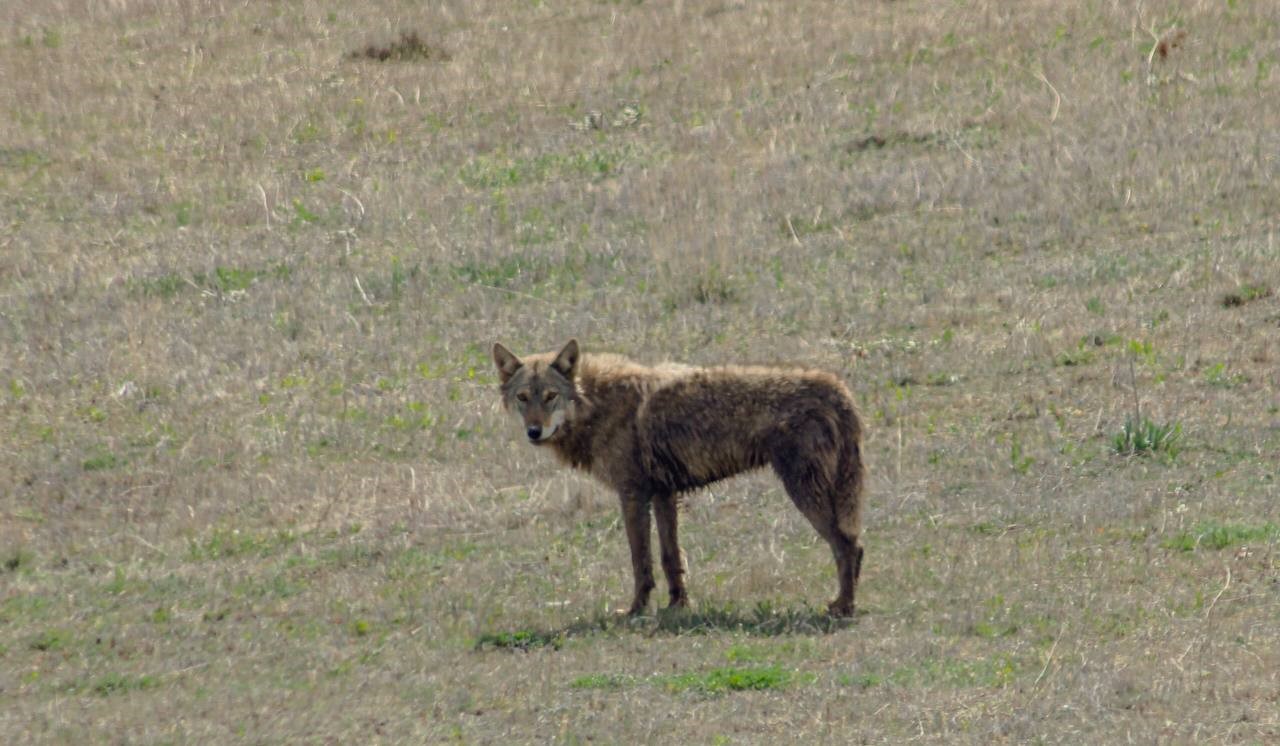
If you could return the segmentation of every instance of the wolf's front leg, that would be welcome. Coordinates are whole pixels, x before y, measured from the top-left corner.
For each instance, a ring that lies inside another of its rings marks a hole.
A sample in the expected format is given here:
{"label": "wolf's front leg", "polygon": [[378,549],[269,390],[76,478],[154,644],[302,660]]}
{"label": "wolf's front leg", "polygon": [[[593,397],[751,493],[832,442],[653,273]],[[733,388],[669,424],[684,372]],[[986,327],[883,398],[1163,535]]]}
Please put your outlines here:
{"label": "wolf's front leg", "polygon": [[641,613],[647,608],[649,594],[655,586],[650,546],[650,519],[651,501],[648,495],[620,493],[623,517],[630,548],[634,579],[634,596],[628,614],[633,616]]}

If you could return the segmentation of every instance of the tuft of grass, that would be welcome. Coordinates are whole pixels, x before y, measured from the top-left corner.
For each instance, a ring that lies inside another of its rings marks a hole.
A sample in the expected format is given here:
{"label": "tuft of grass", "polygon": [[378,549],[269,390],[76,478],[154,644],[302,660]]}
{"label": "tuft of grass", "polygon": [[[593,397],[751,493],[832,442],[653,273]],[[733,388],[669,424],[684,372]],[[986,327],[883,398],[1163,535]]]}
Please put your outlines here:
{"label": "tuft of grass", "polygon": [[28,646],[31,650],[50,652],[62,649],[73,639],[70,631],[60,628],[50,628],[39,634],[29,642]]}
{"label": "tuft of grass", "polygon": [[1111,445],[1114,452],[1120,455],[1138,455],[1161,454],[1171,458],[1176,457],[1181,436],[1181,424],[1177,422],[1159,424],[1145,417],[1136,420],[1130,416],[1125,422],[1120,432],[1113,436]]}
{"label": "tuft of grass", "polygon": [[175,274],[167,274],[156,277],[135,280],[130,283],[130,287],[136,295],[147,297],[157,297],[165,299],[173,297],[185,288],[191,286],[190,282],[183,276]]}
{"label": "tuft of grass", "polygon": [[110,673],[94,682],[91,688],[92,693],[104,697],[130,692],[155,688],[160,682],[152,675],[130,676],[117,673]]}
{"label": "tuft of grass", "polygon": [[1208,521],[1197,524],[1192,530],[1183,531],[1161,543],[1163,548],[1189,552],[1201,548],[1212,550],[1219,550],[1232,546],[1249,542],[1270,542],[1280,539],[1280,526],[1270,522],[1255,525],[1226,523]]}
{"label": "tuft of grass", "polygon": [[1238,307],[1257,300],[1272,296],[1272,289],[1268,286],[1264,285],[1244,284],[1234,291],[1226,293],[1221,300],[1221,305],[1225,308]]}
{"label": "tuft of grass", "polygon": [[34,562],[35,556],[32,552],[21,547],[16,547],[9,550],[4,556],[2,563],[3,569],[8,572],[15,572],[25,567],[29,569]]}
{"label": "tuft of grass", "polygon": [[717,265],[712,265],[703,271],[682,278],[677,281],[676,289],[665,298],[665,308],[670,312],[674,312],[693,303],[700,305],[725,305],[738,302],[742,296],[739,278],[723,270]]}

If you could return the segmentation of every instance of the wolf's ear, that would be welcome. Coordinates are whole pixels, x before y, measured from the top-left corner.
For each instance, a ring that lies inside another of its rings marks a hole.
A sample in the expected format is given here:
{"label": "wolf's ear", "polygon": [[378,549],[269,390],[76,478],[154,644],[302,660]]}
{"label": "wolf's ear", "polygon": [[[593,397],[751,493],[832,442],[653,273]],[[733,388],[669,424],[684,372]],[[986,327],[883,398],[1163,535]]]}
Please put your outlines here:
{"label": "wolf's ear", "polygon": [[493,357],[495,365],[499,373],[501,382],[505,384],[515,373],[522,366],[522,362],[512,353],[500,343],[495,343],[493,349]]}
{"label": "wolf's ear", "polygon": [[572,380],[575,374],[577,365],[580,358],[578,344],[576,339],[571,339],[560,351],[551,365],[556,370],[566,378]]}

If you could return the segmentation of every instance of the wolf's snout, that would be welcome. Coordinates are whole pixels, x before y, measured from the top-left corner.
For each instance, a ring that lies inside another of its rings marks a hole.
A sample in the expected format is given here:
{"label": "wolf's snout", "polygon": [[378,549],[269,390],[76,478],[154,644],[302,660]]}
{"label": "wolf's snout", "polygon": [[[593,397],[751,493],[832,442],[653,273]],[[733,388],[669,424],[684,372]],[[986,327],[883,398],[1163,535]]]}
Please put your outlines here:
{"label": "wolf's snout", "polygon": [[542,434],[542,426],[534,425],[528,427],[526,432],[529,439],[535,441],[540,439]]}

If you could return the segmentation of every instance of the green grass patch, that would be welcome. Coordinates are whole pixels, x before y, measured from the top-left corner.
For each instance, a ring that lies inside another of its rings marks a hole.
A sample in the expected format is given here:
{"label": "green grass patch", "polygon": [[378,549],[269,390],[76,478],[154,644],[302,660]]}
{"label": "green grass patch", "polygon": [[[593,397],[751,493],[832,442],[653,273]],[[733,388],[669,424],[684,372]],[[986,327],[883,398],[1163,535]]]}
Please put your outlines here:
{"label": "green grass patch", "polygon": [[1081,348],[1074,351],[1063,352],[1057,355],[1054,359],[1054,365],[1061,367],[1074,367],[1086,365],[1094,361],[1095,356],[1092,351]]}
{"label": "green grass patch", "polygon": [[217,528],[205,537],[189,541],[187,556],[191,561],[220,560],[245,555],[252,555],[266,557],[297,542],[298,535],[290,531],[282,530],[271,533],[263,533],[243,532],[238,529]]}
{"label": "green grass patch", "polygon": [[453,266],[453,272],[458,278],[468,283],[497,287],[505,287],[515,281],[518,277],[531,273],[535,266],[534,262],[519,256],[510,256],[493,263],[467,262]]}
{"label": "green grass patch", "polygon": [[0,168],[19,170],[38,169],[52,164],[52,159],[43,152],[29,148],[0,146]]}
{"label": "green grass patch", "polygon": [[50,652],[64,649],[72,640],[72,633],[66,629],[58,628],[49,628],[30,640],[27,646],[32,650]]}
{"label": "green grass patch", "polygon": [[131,287],[135,295],[147,297],[170,298],[176,295],[184,289],[192,286],[190,282],[186,277],[176,274],[165,274],[152,278],[136,279],[131,282]]}
{"label": "green grass patch", "polygon": [[49,597],[35,594],[18,594],[0,601],[0,623],[23,622],[35,621],[53,616],[54,605]]}
{"label": "green grass patch", "polygon": [[619,172],[635,155],[631,146],[562,153],[547,153],[526,157],[511,157],[499,152],[478,156],[465,164],[458,170],[458,178],[465,185],[474,189],[494,189],[511,188],[548,182],[575,179],[599,180]]}
{"label": "green grass patch", "polygon": [[247,290],[259,282],[268,279],[284,280],[291,276],[292,268],[283,261],[268,265],[257,267],[219,266],[209,273],[195,273],[188,275],[177,273],[169,273],[147,278],[133,278],[127,284],[128,292],[136,297],[172,298],[186,291],[209,292],[223,294]]}
{"label": "green grass patch", "polygon": [[713,668],[705,671],[653,676],[643,679],[621,674],[604,673],[581,676],[570,682],[569,688],[614,691],[642,684],[655,686],[671,693],[693,692],[704,695],[717,696],[732,692],[780,690],[797,685],[812,683],[817,677],[812,673],[792,671],[777,665],[734,665]]}
{"label": "green grass patch", "polygon": [[569,685],[573,689],[589,689],[615,691],[622,689],[635,683],[634,677],[617,674],[592,674],[575,678]]}
{"label": "green grass patch", "polygon": [[716,695],[737,691],[779,690],[796,683],[810,683],[815,677],[811,674],[801,674],[773,665],[772,666],[720,667],[703,672],[670,675],[656,678],[654,682],[670,692],[677,693],[692,690],[703,694]]}
{"label": "green grass patch", "polygon": [[85,459],[82,463],[83,470],[87,472],[94,471],[102,471],[114,469],[123,465],[128,461],[126,459],[116,454],[104,449],[99,449],[97,452]]}
{"label": "green grass patch", "polygon": [[1164,548],[1190,552],[1199,549],[1220,550],[1231,546],[1252,542],[1270,542],[1280,539],[1280,526],[1270,522],[1253,525],[1208,521],[1197,524],[1192,530],[1183,531],[1161,543]]}
{"label": "green grass patch", "polygon": [[158,679],[150,675],[130,676],[117,673],[110,673],[96,680],[89,689],[93,694],[103,697],[107,697],[128,692],[144,690],[155,688],[159,683]]}
{"label": "green grass patch", "polygon": [[549,647],[558,651],[564,644],[564,634],[557,632],[549,632],[529,630],[519,630],[514,632],[487,633],[480,636],[473,645],[476,650],[483,650],[487,648],[515,650],[527,650],[543,647]]}

